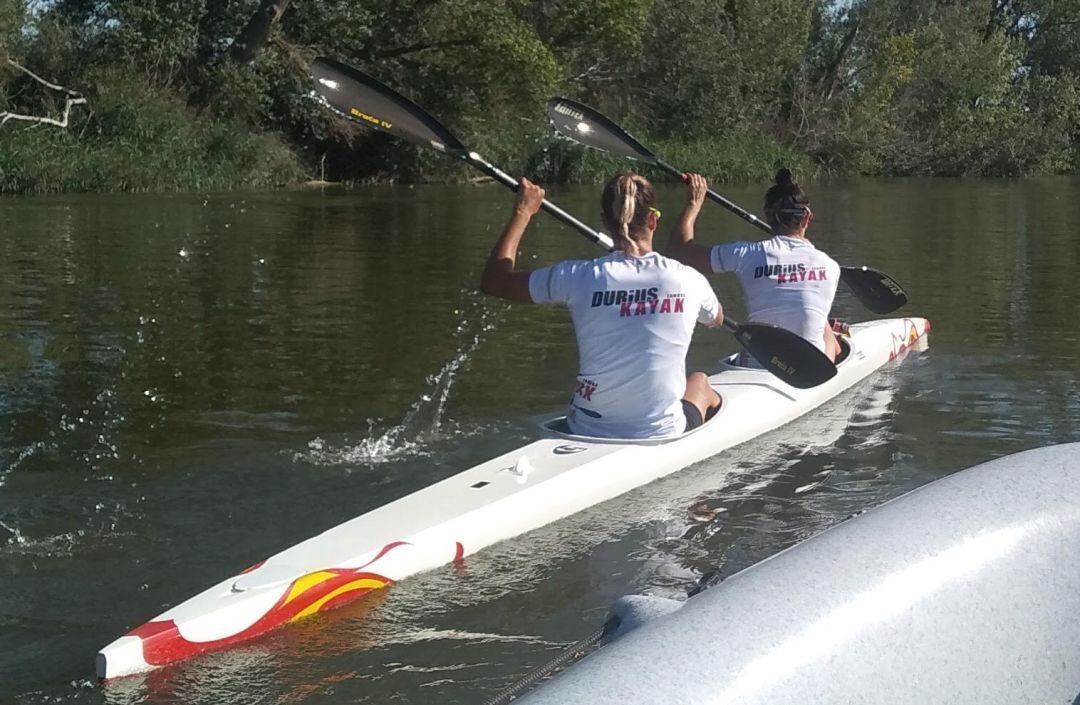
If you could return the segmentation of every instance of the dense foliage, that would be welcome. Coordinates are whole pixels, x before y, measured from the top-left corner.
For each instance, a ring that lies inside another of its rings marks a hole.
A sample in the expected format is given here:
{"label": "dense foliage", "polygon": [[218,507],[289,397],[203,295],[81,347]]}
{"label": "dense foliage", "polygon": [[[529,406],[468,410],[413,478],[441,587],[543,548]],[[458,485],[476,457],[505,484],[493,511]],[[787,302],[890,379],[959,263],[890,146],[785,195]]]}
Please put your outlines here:
{"label": "dense foliage", "polygon": [[412,97],[489,157],[548,181],[593,179],[622,163],[557,142],[549,135],[542,106],[551,95],[564,94],[598,106],[678,160],[719,179],[761,178],[783,162],[811,172],[880,174],[1017,175],[1074,172],[1080,165],[1080,0],[521,0],[0,0],[0,110],[55,115],[63,100],[8,64],[8,59],[90,98],[90,111],[77,111],[68,129],[9,123],[0,128],[0,191],[198,188],[269,185],[299,180],[304,173],[348,180],[461,178],[464,171],[433,153],[346,126],[309,99],[308,65],[320,53],[357,65]]}

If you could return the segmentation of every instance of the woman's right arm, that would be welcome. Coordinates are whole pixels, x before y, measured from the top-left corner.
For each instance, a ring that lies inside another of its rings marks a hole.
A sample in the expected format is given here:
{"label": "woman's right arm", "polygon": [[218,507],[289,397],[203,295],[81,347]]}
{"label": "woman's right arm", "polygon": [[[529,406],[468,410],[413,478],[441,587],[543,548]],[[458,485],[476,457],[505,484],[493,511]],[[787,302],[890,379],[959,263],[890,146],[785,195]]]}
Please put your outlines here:
{"label": "woman's right arm", "polygon": [[666,254],[704,274],[712,273],[710,248],[694,242],[694,226],[706,196],[707,182],[703,176],[696,174],[684,174],[684,180],[687,184],[689,192],[687,205],[680,215],[670,236]]}
{"label": "woman's right arm", "polygon": [[520,182],[514,212],[489,256],[481,279],[480,290],[487,294],[517,302],[534,303],[529,289],[530,271],[521,271],[515,269],[518,248],[523,235],[531,219],[539,210],[545,194],[544,190],[523,177]]}

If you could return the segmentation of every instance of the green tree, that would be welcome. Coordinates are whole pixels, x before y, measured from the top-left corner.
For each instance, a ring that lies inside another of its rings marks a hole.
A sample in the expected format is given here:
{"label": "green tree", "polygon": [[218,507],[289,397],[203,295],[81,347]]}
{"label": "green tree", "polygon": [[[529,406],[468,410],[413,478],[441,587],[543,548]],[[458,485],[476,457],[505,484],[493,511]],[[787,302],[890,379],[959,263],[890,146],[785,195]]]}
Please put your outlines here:
{"label": "green tree", "polygon": [[855,3],[844,12],[823,15],[804,65],[804,83],[795,87],[791,120],[797,144],[837,169],[853,168],[865,172],[1005,175],[1058,172],[1074,168],[1069,149],[1077,131],[1076,112],[1069,107],[1077,85],[1068,71],[1058,77],[1043,60],[1035,61],[1035,48],[1049,26],[1046,22],[1048,1],[1019,5],[1003,0],[985,3],[918,0],[908,3],[879,1]]}
{"label": "green tree", "polygon": [[[0,0],[0,53],[16,56],[41,74],[81,90],[103,107],[77,131],[102,151],[110,139],[119,155],[132,134],[151,135],[155,141],[233,144],[215,154],[240,155],[244,135],[285,141],[313,169],[325,160],[331,178],[361,179],[459,178],[467,172],[437,154],[349,126],[310,99],[309,63],[318,55],[331,55],[375,75],[429,109],[466,140],[514,169],[527,165],[558,178],[598,178],[619,164],[550,140],[542,104],[556,92],[584,99],[714,177],[762,178],[779,163],[811,158],[827,170],[872,173],[1003,174],[1055,173],[1077,169],[1080,151],[1080,0],[686,0],[298,0],[59,0],[38,6],[29,32],[26,0]],[[5,100],[48,101],[40,92],[22,90],[20,78],[2,73]],[[191,182],[208,163],[185,153]],[[123,130],[110,121],[129,120]]]}
{"label": "green tree", "polygon": [[23,29],[26,23],[26,3],[22,0],[0,0],[0,60],[5,60],[10,57],[18,55],[23,43]]}

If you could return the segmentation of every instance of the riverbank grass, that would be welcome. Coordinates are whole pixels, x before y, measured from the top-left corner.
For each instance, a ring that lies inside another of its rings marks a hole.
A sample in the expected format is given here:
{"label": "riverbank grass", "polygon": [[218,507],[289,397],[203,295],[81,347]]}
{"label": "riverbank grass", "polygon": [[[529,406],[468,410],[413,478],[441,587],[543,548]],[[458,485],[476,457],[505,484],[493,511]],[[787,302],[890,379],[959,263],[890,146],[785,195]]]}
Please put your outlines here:
{"label": "riverbank grass", "polygon": [[300,182],[308,173],[295,153],[275,136],[252,131],[245,123],[197,113],[174,99],[119,71],[96,77],[87,93],[92,113],[79,115],[69,129],[8,125],[0,131],[0,194],[76,193],[81,192],[222,190],[272,187]]}

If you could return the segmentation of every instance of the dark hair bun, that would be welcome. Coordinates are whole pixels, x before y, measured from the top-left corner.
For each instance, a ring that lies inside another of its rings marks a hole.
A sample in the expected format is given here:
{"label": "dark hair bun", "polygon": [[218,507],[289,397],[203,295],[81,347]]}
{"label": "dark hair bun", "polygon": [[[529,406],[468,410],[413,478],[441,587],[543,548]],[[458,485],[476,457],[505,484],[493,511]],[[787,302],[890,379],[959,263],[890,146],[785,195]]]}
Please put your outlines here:
{"label": "dark hair bun", "polygon": [[794,182],[791,171],[784,167],[775,174],[775,185],[769,188],[765,196],[764,209],[767,221],[773,229],[782,228],[786,231],[797,226],[802,217],[803,209],[794,207],[808,204],[809,200],[798,184]]}

